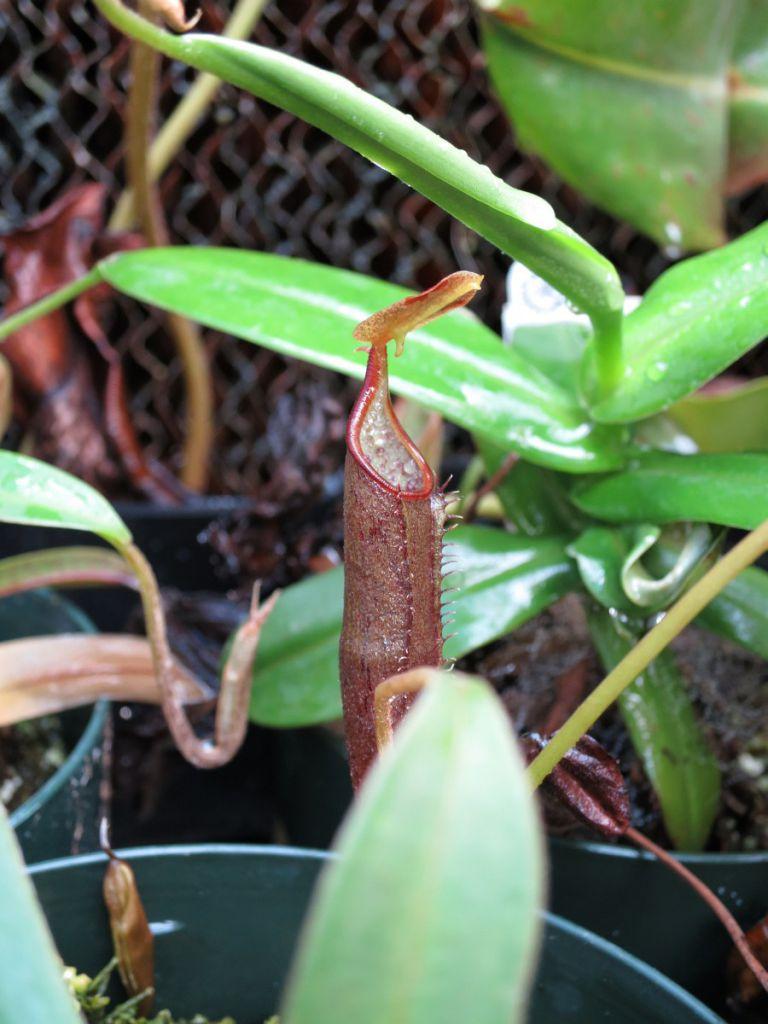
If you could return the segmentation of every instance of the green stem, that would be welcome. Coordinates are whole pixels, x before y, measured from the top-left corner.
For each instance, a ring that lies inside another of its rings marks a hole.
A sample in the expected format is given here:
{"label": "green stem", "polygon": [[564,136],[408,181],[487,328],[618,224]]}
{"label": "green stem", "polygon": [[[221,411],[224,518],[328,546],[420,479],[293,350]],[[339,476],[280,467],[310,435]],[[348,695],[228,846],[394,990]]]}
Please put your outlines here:
{"label": "green stem", "polygon": [[[213,99],[221,83],[221,79],[209,73],[201,73],[158,133],[150,148],[148,155],[148,168],[150,181],[156,181],[187,140]],[[269,0],[238,0],[222,33],[225,37],[242,40],[249,36]],[[109,229],[113,231],[129,230],[135,221],[132,190],[126,189],[119,198],[109,222]]]}
{"label": "green stem", "polygon": [[[94,0],[96,6],[113,25],[124,33],[152,47],[169,56],[174,56],[173,36],[156,25],[127,8],[120,0]],[[169,49],[169,40],[171,44]]]}
{"label": "green stem", "polygon": [[16,331],[39,318],[48,314],[60,308],[84,292],[100,283],[102,279],[101,267],[98,263],[88,273],[13,314],[0,322],[0,342]]}
{"label": "green stem", "polygon": [[745,537],[668,610],[663,619],[649,632],[636,645],[603,680],[563,725],[530,765],[528,771],[535,786],[540,785],[564,756],[593,725],[618,697],[670,643],[720,592],[724,587],[768,550],[768,519]]}
{"label": "green stem", "polygon": [[624,368],[622,338],[623,313],[619,312],[610,316],[591,316],[594,333],[592,345],[597,382],[597,398],[602,399],[608,397],[616,388],[622,377]]}

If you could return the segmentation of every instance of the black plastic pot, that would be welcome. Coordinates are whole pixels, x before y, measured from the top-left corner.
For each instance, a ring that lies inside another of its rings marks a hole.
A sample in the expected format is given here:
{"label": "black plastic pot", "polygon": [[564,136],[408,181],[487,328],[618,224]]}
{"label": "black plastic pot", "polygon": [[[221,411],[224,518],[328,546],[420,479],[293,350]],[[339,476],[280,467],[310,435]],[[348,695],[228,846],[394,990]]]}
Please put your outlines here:
{"label": "black plastic pot", "polygon": [[[186,591],[191,590],[225,591],[237,582],[225,562],[208,541],[207,534],[212,524],[246,512],[250,505],[244,498],[212,497],[199,499],[183,507],[167,507],[144,502],[116,503],[116,509],[130,529],[137,544],[149,559],[161,585]],[[0,524],[0,558],[26,552],[61,546],[100,544],[91,534],[52,528]],[[71,591],[71,596],[93,621],[100,631],[122,630],[131,611],[138,603],[134,594],[122,588]]]}
{"label": "black plastic pot", "polygon": [[[550,905],[554,912],[613,942],[657,969],[718,1011],[724,1013],[725,966],[731,943],[722,925],[698,896],[666,867],[650,855],[620,846],[579,841],[555,840],[550,841]],[[290,841],[300,846],[328,846],[351,799],[351,787],[341,739],[323,727],[285,732],[276,736],[277,806]],[[754,854],[683,854],[680,859],[715,891],[744,926],[751,926],[768,911],[768,851]]]}
{"label": "black plastic pot", "polygon": [[[67,758],[52,776],[27,801],[14,811],[10,819],[28,862],[95,849],[97,844],[103,742],[108,713],[108,702],[100,701],[93,707],[74,709],[61,715],[62,730],[69,752]],[[93,631],[93,626],[80,610],[54,593],[39,591],[0,599],[0,641],[40,635]]]}
{"label": "black plastic pot", "polygon": [[[232,1015],[239,1024],[260,1024],[275,1011],[313,885],[325,858],[317,852],[268,847],[202,846],[139,849],[125,852],[136,873],[146,907],[157,936],[156,949],[158,1004],[180,1014]],[[717,1017],[666,979],[616,947],[567,922],[548,915],[542,957],[528,1018],[531,1024],[647,1024],[651,1020],[656,1024],[722,1024]],[[40,864],[31,873],[56,942],[65,962],[93,974],[111,957],[108,929],[100,892],[106,858],[98,854]]]}

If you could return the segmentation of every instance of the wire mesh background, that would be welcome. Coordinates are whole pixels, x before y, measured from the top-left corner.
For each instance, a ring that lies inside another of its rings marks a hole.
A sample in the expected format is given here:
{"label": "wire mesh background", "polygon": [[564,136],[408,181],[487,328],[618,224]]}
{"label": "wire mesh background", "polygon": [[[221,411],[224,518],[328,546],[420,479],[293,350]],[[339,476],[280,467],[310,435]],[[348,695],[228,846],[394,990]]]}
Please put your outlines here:
{"label": "wire mesh background", "polygon": [[[497,326],[508,259],[431,203],[314,128],[231,87],[222,87],[209,113],[162,179],[161,190],[174,241],[238,246],[318,260],[422,288],[459,266],[485,273],[488,285],[474,309]],[[512,184],[546,197],[562,218],[617,264],[629,290],[642,291],[670,262],[651,242],[588,204],[537,161],[518,150],[512,130],[490,90],[469,0],[271,0],[253,37],[256,41],[337,71],[447,137]],[[20,0],[0,6],[0,232],[12,231],[74,184],[90,179],[106,183],[113,201],[124,184],[121,145],[128,47],[83,0]],[[274,496],[275,489],[306,486],[307,442],[336,444],[350,386],[335,376],[209,333],[206,337],[213,361],[217,394],[217,455],[212,490]],[[125,359],[133,410],[141,437],[153,453],[175,468],[180,434],[181,392],[178,367],[158,316],[124,301],[113,334]],[[736,234],[764,220],[768,207],[768,189],[758,189],[729,206],[729,227]],[[170,63],[164,68],[161,107],[167,115],[187,87],[191,72]],[[206,0],[202,29],[219,32],[231,3]],[[280,425],[309,422],[312,438],[300,437]],[[765,372],[765,357],[755,352],[746,368]],[[276,480],[278,465],[292,471]]]}

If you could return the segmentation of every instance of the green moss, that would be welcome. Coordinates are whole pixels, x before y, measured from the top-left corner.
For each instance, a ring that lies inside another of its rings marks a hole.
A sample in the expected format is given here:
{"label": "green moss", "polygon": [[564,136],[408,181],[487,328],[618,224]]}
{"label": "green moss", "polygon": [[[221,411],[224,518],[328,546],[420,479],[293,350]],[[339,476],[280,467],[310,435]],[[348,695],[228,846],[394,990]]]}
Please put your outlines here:
{"label": "green moss", "polygon": [[87,1024],[236,1024],[230,1016],[213,1022],[203,1015],[196,1015],[190,1019],[175,1018],[168,1010],[161,1010],[155,1017],[147,1018],[140,1014],[138,1007],[147,993],[142,994],[117,1005],[112,1005],[112,1001],[105,993],[112,975],[117,965],[117,960],[113,959],[108,965],[93,978],[79,973],[72,967],[65,968],[64,978]]}

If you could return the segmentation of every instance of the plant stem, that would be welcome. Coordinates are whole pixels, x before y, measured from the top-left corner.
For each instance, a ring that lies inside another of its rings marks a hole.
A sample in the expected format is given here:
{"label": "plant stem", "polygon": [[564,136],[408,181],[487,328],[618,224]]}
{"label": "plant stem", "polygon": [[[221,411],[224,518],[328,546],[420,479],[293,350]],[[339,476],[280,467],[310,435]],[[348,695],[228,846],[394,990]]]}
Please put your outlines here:
{"label": "plant stem", "polygon": [[16,331],[39,318],[44,316],[60,308],[84,292],[100,283],[102,279],[101,269],[98,263],[87,274],[52,292],[43,298],[23,308],[0,322],[0,342]]}
{"label": "plant stem", "polygon": [[118,543],[111,541],[135,574],[140,592],[147,636],[152,652],[155,673],[162,698],[162,708],[171,734],[179,750],[190,763],[201,768],[216,768],[228,763],[240,749],[247,729],[253,665],[262,627],[279,596],[278,590],[262,605],[258,605],[258,585],[255,589],[248,617],[235,634],[223,664],[215,717],[213,742],[198,737],[185,711],[183,682],[180,678],[181,668],[174,658],[169,645],[163,603],[157,580],[149,563],[142,553],[132,542]]}
{"label": "plant stem", "polygon": [[[154,182],[159,178],[193,131],[213,99],[222,81],[211,73],[200,73],[193,84],[160,129],[150,147],[148,157],[148,170],[150,181]],[[221,34],[229,38],[242,40],[248,38],[269,0],[238,0]],[[119,231],[130,229],[135,221],[132,190],[126,189],[119,198],[108,224],[110,230]]]}
{"label": "plant stem", "polygon": [[[128,102],[126,126],[126,158],[128,177],[134,196],[134,207],[139,226],[149,246],[154,247],[169,245],[169,238],[160,201],[149,172],[148,151],[156,105],[160,55],[156,50],[142,42],[134,41],[131,52],[131,85]],[[213,443],[213,391],[209,363],[199,329],[190,321],[175,314],[167,314],[167,322],[181,361],[187,395],[181,480],[190,490],[201,491],[207,487],[211,451]]]}
{"label": "plant stem", "polygon": [[768,519],[743,539],[670,608],[658,624],[648,632],[603,680],[570,717],[529,766],[528,771],[535,786],[540,785],[562,758],[594,724],[606,710],[658,655],[703,609],[735,577],[768,550]]}
{"label": "plant stem", "polygon": [[495,491],[512,470],[519,460],[519,455],[515,453],[509,453],[495,472],[491,474],[479,488],[472,494],[468,498],[465,510],[462,511],[462,518],[465,524],[472,522],[476,517],[480,504],[485,497]]}
{"label": "plant stem", "polygon": [[594,332],[592,346],[596,376],[597,397],[601,399],[606,397],[614,391],[621,379],[624,368],[622,338],[623,312],[608,316],[599,317],[594,314],[591,318]]}
{"label": "plant stem", "polygon": [[173,37],[150,21],[133,12],[119,0],[94,0],[96,6],[113,25],[125,34],[143,42],[168,55],[167,40]]}

